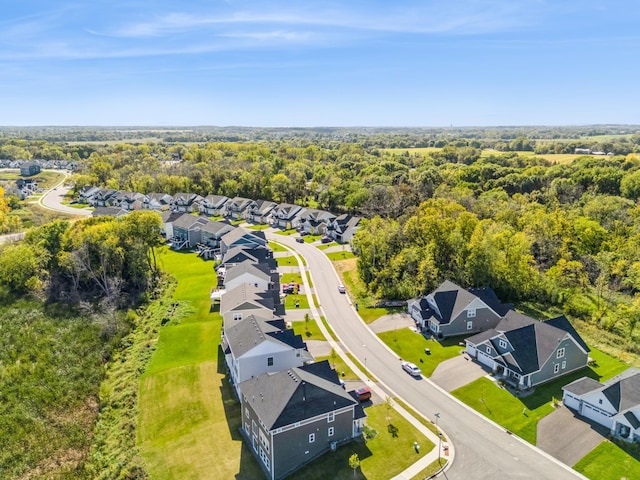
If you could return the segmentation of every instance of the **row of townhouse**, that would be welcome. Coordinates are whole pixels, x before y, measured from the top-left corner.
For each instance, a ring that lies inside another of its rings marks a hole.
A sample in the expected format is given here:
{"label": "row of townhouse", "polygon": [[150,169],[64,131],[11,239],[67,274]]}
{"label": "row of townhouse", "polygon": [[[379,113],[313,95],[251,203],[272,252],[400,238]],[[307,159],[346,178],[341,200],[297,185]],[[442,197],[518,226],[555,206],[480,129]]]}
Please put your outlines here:
{"label": "row of townhouse", "polygon": [[271,201],[250,199],[242,197],[229,198],[221,195],[209,195],[205,197],[189,193],[178,193],[172,196],[167,194],[157,193],[143,194],[132,192],[122,192],[112,189],[87,186],[81,189],[78,195],[78,202],[90,205],[97,208],[116,208],[118,212],[146,209],[179,213],[195,213],[208,216],[221,216],[231,221],[240,220],[258,224],[267,224],[277,228],[288,229],[294,228],[307,234],[326,235],[341,243],[350,242],[362,218],[346,214],[336,215],[323,210],[308,208],[286,203],[277,204]]}
{"label": "row of townhouse", "polygon": [[[433,293],[408,301],[408,310],[419,328],[441,338],[457,335],[471,334],[465,341],[465,350],[473,359],[489,368],[497,376],[518,389],[528,389],[584,368],[588,366],[590,349],[564,315],[544,321],[536,320],[513,310],[513,305],[502,303],[490,288],[464,289],[449,281],[444,281]],[[640,442],[640,370],[631,368],[602,384],[588,375],[563,386],[563,403],[584,417],[608,428],[613,436],[629,442]]]}
{"label": "row of townhouse", "polygon": [[221,344],[230,380],[241,403],[242,426],[240,430],[244,440],[255,457],[267,479],[282,479],[326,452],[361,435],[365,414],[358,401],[342,388],[339,377],[326,360],[315,363],[302,338],[286,326],[283,316],[285,312],[280,297],[279,275],[273,253],[261,240],[260,232],[253,232],[237,227],[222,238],[222,258],[218,269],[218,286],[210,295],[214,306],[218,300],[223,323]]}

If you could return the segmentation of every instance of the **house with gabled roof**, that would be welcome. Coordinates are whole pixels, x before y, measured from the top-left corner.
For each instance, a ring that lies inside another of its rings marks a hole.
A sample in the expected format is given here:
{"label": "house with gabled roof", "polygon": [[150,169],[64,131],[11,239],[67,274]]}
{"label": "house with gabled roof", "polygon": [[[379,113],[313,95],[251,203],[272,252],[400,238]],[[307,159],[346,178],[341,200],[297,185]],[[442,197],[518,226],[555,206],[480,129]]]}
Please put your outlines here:
{"label": "house with gabled roof", "polygon": [[[223,280],[224,289],[232,289],[244,283],[252,285],[263,290],[274,290],[279,292],[280,287],[279,274],[277,270],[271,271],[268,265],[256,263],[248,260],[225,269],[225,274]],[[217,284],[220,286],[220,282]]]}
{"label": "house with gabled roof", "polygon": [[279,292],[271,290],[266,291],[252,285],[246,284],[240,284],[234,288],[225,290],[220,299],[220,312],[224,322],[240,320],[250,315],[256,315],[264,318],[271,319],[284,315],[285,311],[284,307],[280,301]]}
{"label": "house with gabled roof", "polygon": [[329,224],[327,228],[327,235],[339,243],[347,243],[352,239],[356,231],[361,220],[361,217],[354,216],[347,214],[343,214],[333,219]]}
{"label": "house with gabled roof", "polygon": [[458,335],[470,334],[490,329],[498,325],[504,315],[513,306],[509,304],[502,304],[493,291],[489,287],[465,289],[446,279],[435,291],[428,295],[408,301],[408,311],[420,329],[432,332],[436,337],[443,338]]}
{"label": "house with gabled roof", "polygon": [[205,196],[200,205],[200,209],[201,213],[210,216],[224,216],[227,202],[230,201],[228,197],[221,195],[210,195]]}
{"label": "house with gabled roof", "polygon": [[208,219],[194,216],[188,213],[181,213],[177,218],[173,219],[172,226],[172,237],[168,239],[171,243],[173,248],[178,249],[190,248],[194,247],[201,242],[201,235],[203,226],[210,222]]}
{"label": "house with gabled roof", "polygon": [[563,393],[563,403],[583,416],[610,429],[612,435],[628,442],[640,443],[640,369],[631,368],[603,383],[588,377],[583,377],[562,387]]}
{"label": "house with gabled roof", "polygon": [[91,213],[91,217],[105,216],[109,216],[118,217],[129,214],[129,212],[119,207],[113,207],[107,206],[109,207],[96,207]]}
{"label": "house with gabled roof", "polygon": [[238,228],[226,222],[216,221],[212,221],[208,220],[201,228],[201,243],[213,248],[219,248],[221,239],[224,235]]}
{"label": "house with gabled roof", "polygon": [[256,263],[265,263],[273,270],[277,270],[277,262],[273,256],[273,251],[267,246],[258,245],[254,246],[250,245],[237,245],[228,249],[222,257],[221,264],[227,268],[243,262],[247,260]]}
{"label": "house with gabled roof", "polygon": [[81,188],[78,197],[78,202],[81,203],[93,204],[93,198],[96,193],[100,191],[100,187],[88,185]]}
{"label": "house with gabled roof", "polygon": [[239,220],[247,218],[247,212],[252,205],[256,203],[254,200],[242,197],[234,197],[233,199],[229,200],[226,204],[224,215],[228,218],[232,220]]}
{"label": "house with gabled roof", "polygon": [[263,200],[257,200],[248,207],[246,215],[246,219],[251,222],[260,224],[264,224],[268,223],[268,219],[271,213],[277,205],[275,202]]}
{"label": "house with gabled roof", "polygon": [[299,223],[300,221],[299,229],[312,235],[324,235],[327,231],[328,227],[336,217],[335,215],[329,212],[322,210],[310,208],[306,208],[301,213],[299,217]]}
{"label": "house with gabled roof", "polygon": [[92,196],[92,200],[91,202],[92,206],[97,207],[101,207],[110,206],[110,199],[118,194],[117,190],[105,188],[102,188]]}
{"label": "house with gabled roof", "polygon": [[273,226],[277,228],[287,229],[296,228],[299,226],[299,219],[298,215],[304,210],[303,207],[296,205],[285,203],[281,203],[273,209],[269,217],[269,223]]}
{"label": "house with gabled roof", "polygon": [[589,348],[564,315],[545,321],[538,321],[511,309],[494,329],[487,330],[466,339],[466,352],[480,363],[490,368],[496,375],[520,389],[528,389],[586,367],[588,363]]}
{"label": "house with gabled roof", "polygon": [[251,231],[241,227],[237,227],[236,229],[230,231],[221,237],[220,241],[221,253],[224,256],[229,249],[236,246],[256,247],[263,246],[261,247],[267,246],[268,243],[263,231]]}
{"label": "house with gabled roof", "polygon": [[200,212],[200,203],[203,199],[200,195],[191,193],[176,193],[173,197],[171,206],[172,210],[179,212]]}
{"label": "house with gabled roof", "polygon": [[225,321],[223,327],[222,347],[232,382],[240,399],[239,383],[267,372],[273,372],[301,366],[314,359],[308,351],[305,343],[300,335],[296,335],[292,329],[287,329],[284,320],[280,318],[272,319],[265,318],[251,314],[239,320]]}
{"label": "house with gabled roof", "polygon": [[147,209],[161,211],[165,211],[170,209],[173,202],[173,196],[163,193],[148,193],[143,200],[144,202],[144,208]]}
{"label": "house with gabled roof", "polygon": [[137,210],[143,209],[145,205],[145,195],[140,193],[132,192],[119,192],[111,199],[110,203],[112,206],[116,206],[128,211]]}
{"label": "house with gabled roof", "polygon": [[337,375],[325,361],[277,372],[260,375],[241,383],[242,422],[241,433],[267,478],[273,480],[284,478],[316,458],[361,436],[366,415],[358,402],[340,387]]}

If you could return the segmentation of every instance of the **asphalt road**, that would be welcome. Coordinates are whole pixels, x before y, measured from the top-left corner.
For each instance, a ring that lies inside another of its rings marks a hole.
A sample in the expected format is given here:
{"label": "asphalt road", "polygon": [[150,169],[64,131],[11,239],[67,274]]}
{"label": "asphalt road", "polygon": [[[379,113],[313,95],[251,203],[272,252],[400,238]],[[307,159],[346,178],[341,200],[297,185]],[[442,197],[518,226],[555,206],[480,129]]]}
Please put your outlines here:
{"label": "asphalt road", "polygon": [[71,215],[82,216],[90,216],[92,211],[86,208],[75,208],[62,204],[64,196],[71,188],[63,186],[68,175],[65,175],[64,179],[58,183],[55,187],[49,190],[39,199],[38,203],[44,208],[57,211]]}
{"label": "asphalt road", "polygon": [[269,234],[270,238],[297,250],[306,259],[315,290],[326,319],[347,349],[386,387],[428,418],[433,419],[436,412],[441,415],[438,422],[456,449],[455,461],[445,477],[452,480],[461,479],[485,480],[508,479],[566,479],[585,478],[529,444],[509,434],[505,430],[464,406],[426,379],[415,380],[401,370],[399,358],[383,345],[359,317],[351,305],[347,295],[339,294],[337,288],[339,281],[329,259],[314,246],[296,243],[293,237]]}

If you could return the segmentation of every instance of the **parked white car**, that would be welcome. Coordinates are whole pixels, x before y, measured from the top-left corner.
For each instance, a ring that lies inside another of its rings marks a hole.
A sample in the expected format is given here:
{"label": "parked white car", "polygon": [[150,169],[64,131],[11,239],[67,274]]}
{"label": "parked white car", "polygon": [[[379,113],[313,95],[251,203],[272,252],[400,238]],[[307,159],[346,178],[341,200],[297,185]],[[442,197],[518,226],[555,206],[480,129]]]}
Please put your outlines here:
{"label": "parked white car", "polygon": [[406,372],[415,377],[420,377],[421,375],[421,370],[414,364],[410,362],[402,362],[402,367]]}

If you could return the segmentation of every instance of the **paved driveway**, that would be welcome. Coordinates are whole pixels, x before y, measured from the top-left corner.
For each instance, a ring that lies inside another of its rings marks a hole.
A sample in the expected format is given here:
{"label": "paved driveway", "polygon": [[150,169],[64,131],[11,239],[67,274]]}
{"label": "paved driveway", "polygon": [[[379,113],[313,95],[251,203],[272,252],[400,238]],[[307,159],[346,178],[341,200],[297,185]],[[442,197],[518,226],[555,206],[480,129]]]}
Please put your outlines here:
{"label": "paved driveway", "polygon": [[379,333],[387,331],[396,330],[403,328],[415,328],[415,323],[408,313],[392,313],[394,314],[385,315],[374,321],[369,326],[374,333]]}
{"label": "paved driveway", "polygon": [[572,466],[576,463],[606,438],[608,430],[601,426],[587,421],[565,406],[561,406],[553,412],[540,420],[537,427],[537,446],[554,457],[566,464]]}
{"label": "paved driveway", "polygon": [[458,356],[442,362],[437,366],[430,379],[432,381],[448,392],[452,391],[488,374],[488,371],[483,368],[480,364],[471,360],[467,354],[462,354]]}

